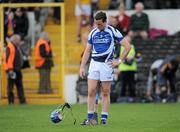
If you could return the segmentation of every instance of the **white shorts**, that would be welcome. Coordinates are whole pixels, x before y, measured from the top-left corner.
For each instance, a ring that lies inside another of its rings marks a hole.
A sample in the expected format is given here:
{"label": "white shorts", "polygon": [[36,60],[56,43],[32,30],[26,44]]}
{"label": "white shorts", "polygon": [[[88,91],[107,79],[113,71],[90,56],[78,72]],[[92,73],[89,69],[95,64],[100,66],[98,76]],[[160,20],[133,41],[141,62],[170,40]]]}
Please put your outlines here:
{"label": "white shorts", "polygon": [[112,81],[113,79],[113,68],[108,65],[108,64],[104,62],[100,62],[94,61],[92,58],[91,60],[88,73],[88,79],[98,80],[103,81]]}
{"label": "white shorts", "polygon": [[[89,5],[81,5],[84,12],[89,16],[91,15],[91,6]],[[75,8],[75,15],[78,16],[82,15],[82,13],[78,5],[76,5]]]}

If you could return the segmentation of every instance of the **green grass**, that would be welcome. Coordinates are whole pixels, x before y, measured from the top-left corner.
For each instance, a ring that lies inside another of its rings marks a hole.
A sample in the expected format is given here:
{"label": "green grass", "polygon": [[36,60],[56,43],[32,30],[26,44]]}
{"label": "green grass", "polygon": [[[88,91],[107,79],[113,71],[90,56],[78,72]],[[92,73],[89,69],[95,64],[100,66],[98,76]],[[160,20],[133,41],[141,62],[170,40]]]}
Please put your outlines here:
{"label": "green grass", "polygon": [[[76,125],[73,125],[73,120],[69,113],[66,117],[61,123],[57,124],[53,124],[50,120],[50,115],[51,111],[55,109],[58,105],[22,105],[0,106],[0,132],[180,132],[180,104],[175,104],[113,104],[111,105],[109,114],[108,125],[104,126],[100,125],[96,126],[80,126],[81,121],[86,117],[86,105],[73,105],[73,112],[77,119]],[[100,108],[99,111],[100,114]]]}

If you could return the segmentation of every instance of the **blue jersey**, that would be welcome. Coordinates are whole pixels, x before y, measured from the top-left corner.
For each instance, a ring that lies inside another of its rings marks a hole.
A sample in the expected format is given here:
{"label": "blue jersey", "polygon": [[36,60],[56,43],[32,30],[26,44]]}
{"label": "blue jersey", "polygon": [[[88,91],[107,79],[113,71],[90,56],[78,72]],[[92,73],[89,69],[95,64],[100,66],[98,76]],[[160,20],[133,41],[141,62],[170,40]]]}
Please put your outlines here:
{"label": "blue jersey", "polygon": [[116,29],[109,25],[107,25],[103,31],[101,31],[97,28],[94,28],[90,33],[88,37],[88,43],[92,45],[92,57],[95,61],[104,62],[108,61],[113,59],[114,51],[114,45],[116,40],[119,44],[123,38],[122,34]]}

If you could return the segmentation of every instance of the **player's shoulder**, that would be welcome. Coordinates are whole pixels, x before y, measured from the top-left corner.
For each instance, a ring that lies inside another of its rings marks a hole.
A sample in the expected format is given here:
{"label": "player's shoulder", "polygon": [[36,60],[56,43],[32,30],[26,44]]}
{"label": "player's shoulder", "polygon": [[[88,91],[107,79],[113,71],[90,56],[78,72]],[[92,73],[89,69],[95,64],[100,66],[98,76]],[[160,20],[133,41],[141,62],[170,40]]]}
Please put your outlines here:
{"label": "player's shoulder", "polygon": [[107,25],[107,27],[108,29],[115,30],[115,28],[113,26],[109,25]]}
{"label": "player's shoulder", "polygon": [[113,32],[119,32],[117,29],[110,25],[107,25],[107,30],[108,28],[111,32],[115,33]]}
{"label": "player's shoulder", "polygon": [[107,28],[112,29],[114,29],[114,27],[110,25],[107,25]]}

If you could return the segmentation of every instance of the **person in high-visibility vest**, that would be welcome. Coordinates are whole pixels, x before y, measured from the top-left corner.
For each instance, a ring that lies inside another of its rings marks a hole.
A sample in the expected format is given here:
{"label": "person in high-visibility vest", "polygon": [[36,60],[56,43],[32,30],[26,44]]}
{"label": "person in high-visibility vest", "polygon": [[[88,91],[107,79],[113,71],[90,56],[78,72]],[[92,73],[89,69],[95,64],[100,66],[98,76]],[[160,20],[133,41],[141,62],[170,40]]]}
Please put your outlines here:
{"label": "person in high-visibility vest", "polygon": [[6,54],[4,56],[4,66],[7,74],[8,82],[8,87],[7,85],[8,91],[8,100],[9,104],[14,104],[14,99],[13,88],[14,84],[16,85],[17,89],[18,96],[20,103],[21,104],[25,104],[26,102],[24,94],[22,78],[23,78],[21,71],[21,69],[23,65],[23,56],[20,47],[21,37],[18,35],[14,35],[10,38],[10,42],[9,40],[7,41]]}
{"label": "person in high-visibility vest", "polygon": [[51,84],[50,76],[52,65],[53,67],[52,52],[50,45],[50,41],[47,33],[46,32],[42,32],[40,35],[40,37],[35,46],[35,65],[39,72],[40,78],[39,85],[39,89],[38,93],[52,93]]}
{"label": "person in high-visibility vest", "polygon": [[[125,97],[126,95],[126,91],[128,85],[129,91],[129,95],[130,99],[132,99],[131,101],[133,101],[134,96],[135,98],[135,73],[137,70],[137,64],[135,60],[135,55],[136,53],[134,45],[131,44],[131,48],[130,52],[129,52],[127,57],[124,62],[120,64],[118,68],[120,72],[121,87],[121,91],[120,95],[121,97]],[[124,48],[122,45],[120,48],[120,55],[121,57],[123,50],[124,52]],[[131,38],[128,36],[126,36],[126,40],[128,40],[130,44],[131,42]]]}

